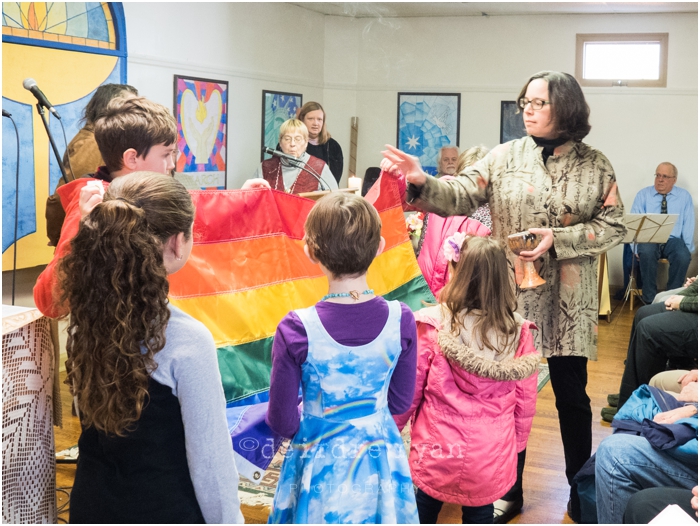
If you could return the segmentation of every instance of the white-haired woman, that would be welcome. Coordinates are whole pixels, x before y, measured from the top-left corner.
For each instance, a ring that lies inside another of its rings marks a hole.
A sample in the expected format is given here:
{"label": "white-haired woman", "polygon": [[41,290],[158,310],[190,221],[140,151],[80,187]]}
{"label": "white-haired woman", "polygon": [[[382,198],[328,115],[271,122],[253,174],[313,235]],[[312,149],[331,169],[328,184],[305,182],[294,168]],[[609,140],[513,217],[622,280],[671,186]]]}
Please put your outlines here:
{"label": "white-haired woman", "polygon": [[270,159],[263,161],[256,172],[255,177],[265,179],[270,185],[274,189],[296,194],[321,190],[338,190],[338,185],[326,162],[305,152],[308,142],[308,130],[305,124],[297,119],[290,119],[281,124],[279,141],[282,152],[290,157],[280,157],[274,156]]}

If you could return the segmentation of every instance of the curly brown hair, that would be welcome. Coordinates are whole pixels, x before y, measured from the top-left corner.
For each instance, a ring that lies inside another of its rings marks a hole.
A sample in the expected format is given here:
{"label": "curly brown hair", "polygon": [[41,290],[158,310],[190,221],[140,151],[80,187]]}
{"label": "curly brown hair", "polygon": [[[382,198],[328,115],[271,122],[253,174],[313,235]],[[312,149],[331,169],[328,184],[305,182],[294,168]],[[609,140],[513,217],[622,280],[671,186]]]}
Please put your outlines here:
{"label": "curly brown hair", "polygon": [[[503,245],[495,239],[488,237],[473,236],[466,238],[461,248],[459,262],[450,262],[452,277],[440,294],[440,300],[451,313],[451,321],[450,332],[457,335],[464,324],[464,317],[474,311],[479,311],[480,317],[472,328],[484,346],[499,354],[516,339],[518,328],[514,314],[517,304],[514,286]],[[496,347],[488,337],[489,333],[495,333],[497,336]]]}
{"label": "curly brown hair", "polygon": [[170,315],[167,296],[169,289],[163,258],[163,248],[169,237],[183,232],[188,240],[195,212],[190,195],[181,183],[166,175],[149,172],[137,172],[113,180],[103,199],[81,223],[78,233],[71,242],[71,252],[58,264],[63,303],[69,306],[71,314],[68,329],[66,382],[77,397],[82,423],[111,435],[123,436],[133,428],[147,402],[149,374],[157,367],[153,357],[165,346],[165,331]]}

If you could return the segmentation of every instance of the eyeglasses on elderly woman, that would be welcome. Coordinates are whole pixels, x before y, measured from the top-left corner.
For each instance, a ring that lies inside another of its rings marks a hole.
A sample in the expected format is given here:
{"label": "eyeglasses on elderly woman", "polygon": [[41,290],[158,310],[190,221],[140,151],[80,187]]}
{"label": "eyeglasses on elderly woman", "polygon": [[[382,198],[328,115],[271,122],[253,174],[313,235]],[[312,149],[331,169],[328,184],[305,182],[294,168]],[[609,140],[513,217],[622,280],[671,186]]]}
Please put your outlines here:
{"label": "eyeglasses on elderly woman", "polygon": [[304,143],[306,139],[301,135],[297,135],[285,135],[281,137],[280,142],[280,143],[285,144],[290,144],[295,143],[299,144]]}

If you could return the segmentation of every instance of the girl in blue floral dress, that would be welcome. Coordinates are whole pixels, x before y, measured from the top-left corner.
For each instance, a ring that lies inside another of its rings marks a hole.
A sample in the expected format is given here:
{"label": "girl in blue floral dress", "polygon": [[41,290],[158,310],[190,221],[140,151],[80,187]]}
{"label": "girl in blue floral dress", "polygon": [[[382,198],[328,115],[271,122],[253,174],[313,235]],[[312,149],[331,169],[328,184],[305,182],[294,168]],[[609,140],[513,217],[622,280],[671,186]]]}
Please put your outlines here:
{"label": "girl in blue floral dress", "polygon": [[[273,343],[270,400],[267,421],[271,428],[285,437],[293,437],[283,464],[269,523],[418,523],[414,492],[402,439],[392,417],[408,410],[413,397],[416,369],[416,330],[413,315],[407,306],[397,301],[388,302],[368,289],[366,273],[372,261],[384,248],[379,215],[372,205],[360,197],[346,194],[331,194],[318,201],[306,220],[305,252],[310,259],[321,267],[329,282],[329,293],[315,306],[289,313],[280,323]],[[297,393],[301,382],[303,395],[301,418],[297,409]]]}

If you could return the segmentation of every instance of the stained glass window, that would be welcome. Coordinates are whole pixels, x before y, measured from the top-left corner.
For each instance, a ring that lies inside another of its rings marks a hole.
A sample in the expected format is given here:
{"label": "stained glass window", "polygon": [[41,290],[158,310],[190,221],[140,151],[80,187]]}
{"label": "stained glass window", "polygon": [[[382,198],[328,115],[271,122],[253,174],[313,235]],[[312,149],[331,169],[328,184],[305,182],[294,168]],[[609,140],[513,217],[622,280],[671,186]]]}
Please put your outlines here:
{"label": "stained glass window", "polygon": [[[32,39],[55,45],[82,46],[107,50],[117,50],[117,40],[113,18],[108,2],[3,2],[3,36]],[[42,45],[39,41],[34,45]]]}

